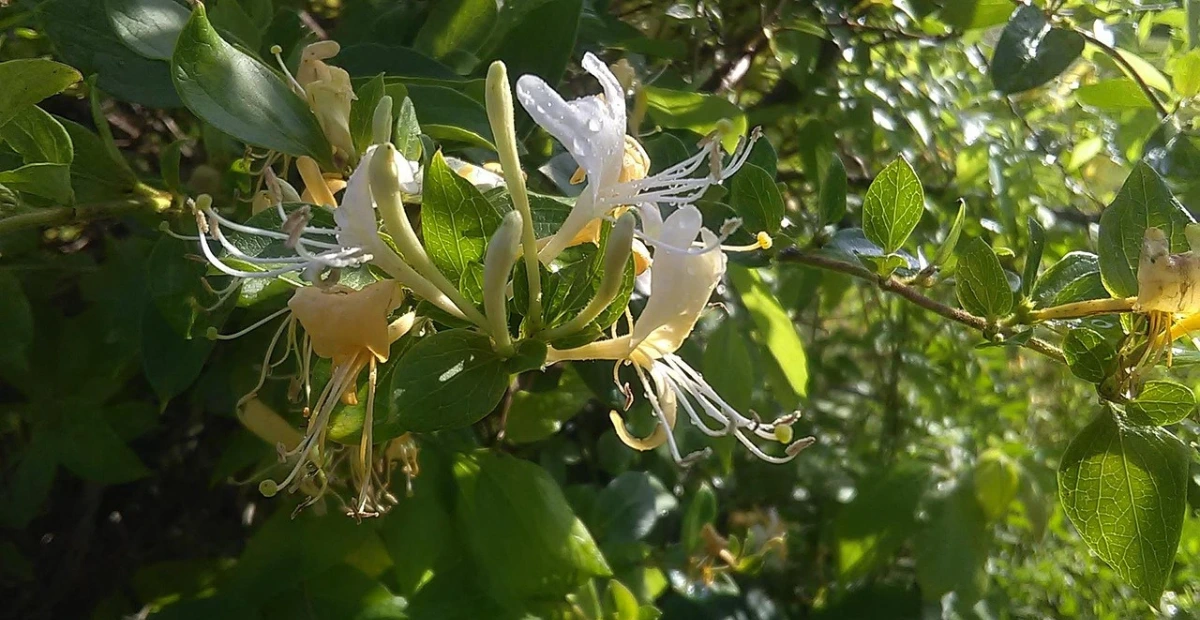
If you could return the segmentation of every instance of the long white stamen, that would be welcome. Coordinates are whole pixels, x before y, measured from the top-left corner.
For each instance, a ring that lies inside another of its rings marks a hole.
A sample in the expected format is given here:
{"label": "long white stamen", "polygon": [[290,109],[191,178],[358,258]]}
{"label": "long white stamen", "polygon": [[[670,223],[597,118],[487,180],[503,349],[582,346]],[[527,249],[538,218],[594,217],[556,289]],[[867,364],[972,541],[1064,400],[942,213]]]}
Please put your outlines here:
{"label": "long white stamen", "polygon": [[221,340],[232,340],[245,335],[251,332],[290,311],[291,308],[285,307],[263,318],[251,325],[237,332],[230,334],[215,334],[214,339]]}
{"label": "long white stamen", "polygon": [[640,366],[635,365],[636,373],[643,386],[644,393],[665,432],[669,449],[674,461],[678,464],[683,464],[684,460],[678,448],[673,435],[673,431],[665,414],[660,405],[656,394],[646,377],[644,372]]}

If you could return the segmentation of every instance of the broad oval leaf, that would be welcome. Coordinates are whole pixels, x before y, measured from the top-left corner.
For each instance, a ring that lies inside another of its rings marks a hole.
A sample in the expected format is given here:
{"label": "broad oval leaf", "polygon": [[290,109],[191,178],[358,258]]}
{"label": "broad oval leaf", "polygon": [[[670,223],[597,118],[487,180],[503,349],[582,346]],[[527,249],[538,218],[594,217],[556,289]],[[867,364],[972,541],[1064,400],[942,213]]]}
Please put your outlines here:
{"label": "broad oval leaf", "polygon": [[0,90],[0,128],[4,127],[8,122],[31,106],[50,96],[58,93],[82,79],[79,72],[66,65],[48,59],[31,59],[11,60],[0,64],[0,84],[4,85]]}
{"label": "broad oval leaf", "polygon": [[1037,276],[1045,245],[1045,229],[1039,221],[1031,216],[1027,219],[1027,225],[1030,237],[1028,253],[1026,257],[1021,279],[1021,298],[1028,298],[1032,293]]}
{"label": "broad oval leaf", "polygon": [[1144,90],[1133,80],[1129,78],[1116,78],[1103,80],[1080,87],[1074,92],[1080,103],[1091,107],[1110,110],[1147,109],[1153,107]]}
{"label": "broad oval leaf", "polygon": [[492,587],[492,592],[518,600],[561,598],[595,576],[609,576],[611,572],[588,530],[575,514],[558,486],[546,471],[535,464],[506,455],[482,451],[469,455],[458,455],[454,464],[454,474],[458,487],[457,517],[472,558]]}
{"label": "broad oval leaf", "polygon": [[779,231],[785,210],[784,201],[779,189],[775,184],[773,172],[765,170],[753,164],[747,163],[734,176],[730,183],[730,205],[743,220],[743,228],[752,234],[762,230],[772,234]]}
{"label": "broad oval leaf", "polygon": [[170,61],[179,35],[188,21],[191,13],[187,7],[176,0],[104,0],[108,18],[114,33],[127,46],[135,52],[148,59]]}
{"label": "broad oval leaf", "polygon": [[494,150],[493,139],[485,108],[479,102],[464,94],[446,86],[406,83],[408,95],[415,107],[416,116],[424,133],[437,140],[459,142]]}
{"label": "broad oval leaf", "polygon": [[804,397],[807,393],[808,371],[807,360],[803,344],[790,317],[779,301],[756,272],[741,266],[731,264],[728,269],[730,279],[747,309],[759,334],[786,377],[788,384],[797,396]]}
{"label": "broad oval leaf", "polygon": [[1126,404],[1127,419],[1130,423],[1141,426],[1162,426],[1178,423],[1192,414],[1196,408],[1196,398],[1194,392],[1183,384],[1167,380],[1153,380],[1146,383],[1136,398]]}
{"label": "broad oval leaf", "polygon": [[657,478],[640,471],[628,471],[617,476],[597,495],[592,512],[594,516],[590,521],[596,529],[596,536],[607,546],[614,543],[632,543],[643,539],[649,534],[660,517],[677,507],[678,501]]}
{"label": "broad oval leaf", "polygon": [[1068,365],[1073,374],[1082,379],[1094,383],[1100,383],[1113,374],[1116,368],[1117,358],[1116,349],[1098,332],[1089,328],[1083,327],[1072,329],[1063,340],[1062,349]]}
{"label": "broad oval leaf", "polygon": [[646,95],[650,118],[660,126],[673,129],[686,129],[701,135],[707,135],[716,129],[722,121],[732,122],[732,130],[726,133],[722,140],[725,149],[732,151],[749,127],[745,113],[736,105],[721,96],[674,90],[646,85],[643,91]]}
{"label": "broad oval leaf", "polygon": [[957,296],[964,309],[990,319],[1006,315],[1013,309],[1013,294],[1004,271],[991,247],[980,238],[975,238],[967,242],[959,256],[956,289]]}
{"label": "broad oval leaf", "polygon": [[1032,293],[1032,299],[1036,307],[1045,307],[1094,299],[1101,299],[1109,297],[1102,280],[1098,257],[1090,252],[1075,251],[1069,253],[1041,274],[1037,280]]}
{"label": "broad oval leaf", "polygon": [[70,136],[60,122],[37,106],[30,106],[18,114],[0,129],[0,139],[20,155],[26,164],[37,163],[70,164],[74,157],[74,150]]}
{"label": "broad oval leaf", "polygon": [[1079,57],[1086,43],[1080,34],[1050,25],[1042,8],[1025,4],[1016,9],[998,41],[991,65],[991,77],[997,90],[1006,94],[1016,93],[1035,88],[1047,82],[1060,74]]}
{"label": "broad oval leaf", "polygon": [[1123,425],[1109,411],[1104,411],[1071,441],[1061,461],[1058,478],[1060,496],[1066,513],[1086,543],[1148,602],[1155,606],[1169,577],[1180,538],[1187,500],[1189,449],[1178,439],[1160,428],[1140,428]]}
{"label": "broad oval leaf", "polygon": [[424,172],[421,223],[421,233],[427,252],[434,263],[445,275],[471,298],[479,300],[482,294],[482,264],[488,242],[500,224],[501,215],[471,182],[456,174],[438,151]]}
{"label": "broad oval leaf", "polygon": [[504,361],[496,354],[488,337],[467,329],[454,329],[423,338],[411,347],[399,360],[388,385],[387,398],[390,419],[405,431],[425,432],[466,427],[483,418],[499,403],[508,386],[509,376]]}
{"label": "broad oval leaf", "polygon": [[1194,220],[1186,209],[1175,199],[1164,181],[1150,166],[1143,162],[1135,167],[1114,199],[1103,212],[1099,224],[1098,246],[1100,271],[1104,285],[1114,297],[1129,297],[1138,293],[1137,268],[1146,228],[1159,227],[1169,238],[1172,252],[1181,252],[1189,250],[1183,229]]}
{"label": "broad oval leaf", "polygon": [[308,155],[321,162],[328,163],[332,153],[329,144],[305,101],[298,96],[267,66],[222,40],[207,18],[202,4],[198,5],[180,36],[172,60],[172,75],[177,91],[187,107],[216,128],[247,143],[295,156]]}
{"label": "broad oval leaf", "polygon": [[873,180],[864,198],[862,219],[864,233],[867,238],[882,248],[888,254],[895,252],[903,245],[917,225],[923,212],[924,194],[922,185],[911,165],[903,158],[898,158],[890,164]]}

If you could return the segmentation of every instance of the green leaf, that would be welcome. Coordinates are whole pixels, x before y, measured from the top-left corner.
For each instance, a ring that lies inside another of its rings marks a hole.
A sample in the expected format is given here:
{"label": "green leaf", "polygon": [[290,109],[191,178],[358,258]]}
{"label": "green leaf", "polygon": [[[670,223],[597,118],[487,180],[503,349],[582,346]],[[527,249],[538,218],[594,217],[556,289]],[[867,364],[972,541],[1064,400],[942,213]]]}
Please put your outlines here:
{"label": "green leaf", "polygon": [[372,76],[382,73],[392,78],[422,78],[452,82],[462,81],[462,78],[449,67],[408,47],[371,42],[344,46],[337,57],[337,64],[356,77]]}
{"label": "green leaf", "polygon": [[1200,93],[1200,50],[1194,49],[1175,60],[1173,79],[1175,89],[1181,97],[1187,98],[1194,97]]}
{"label": "green leaf", "polygon": [[719,124],[725,119],[732,123],[732,129],[721,138],[725,149],[732,152],[739,140],[747,132],[748,124],[745,113],[736,105],[721,96],[674,90],[646,85],[642,91],[646,94],[649,115],[652,120],[663,127],[673,129],[686,129],[701,135],[707,135],[717,129]]}
{"label": "green leaf", "polygon": [[748,411],[751,407],[752,394],[756,380],[749,342],[745,337],[737,321],[727,319],[710,335],[704,349],[703,366],[705,375],[710,385],[733,407],[739,411]]}
{"label": "green leaf", "polygon": [[1011,503],[1016,499],[1020,486],[1019,468],[1016,463],[1000,450],[993,448],[981,453],[972,474],[975,497],[987,518],[993,522],[1005,516]]}
{"label": "green leaf", "polygon": [[1167,380],[1153,380],[1146,383],[1136,398],[1126,404],[1127,421],[1139,426],[1163,426],[1178,423],[1192,414],[1196,408],[1196,398],[1192,390],[1183,384]]}
{"label": "green leaf", "polygon": [[864,199],[862,216],[864,233],[868,239],[883,248],[885,253],[893,253],[902,247],[920,220],[924,206],[924,192],[920,181],[910,164],[903,158],[898,158],[886,167],[872,182]]}
{"label": "green leaf", "polygon": [[4,84],[4,88],[0,90],[0,128],[30,107],[46,98],[56,94],[82,79],[79,72],[64,64],[44,59],[20,59],[0,63],[0,84]]}
{"label": "green leaf", "polygon": [[505,62],[509,75],[518,76],[529,74],[539,76],[551,84],[557,84],[563,75],[576,44],[576,38],[584,3],[580,0],[559,0],[545,3],[531,11],[514,27],[508,31],[496,51],[488,56]]}
{"label": "green leaf", "polygon": [[14,117],[0,129],[0,139],[6,142],[16,152],[20,155],[26,164],[41,163],[70,164],[75,156],[70,136],[62,125],[54,117],[35,106],[30,106]]}
{"label": "green leaf", "polygon": [[703,541],[701,532],[704,526],[715,522],[717,515],[717,499],[709,483],[702,482],[694,494],[684,514],[683,518],[681,539],[685,548],[690,554],[698,551]]}
{"label": "green leaf", "polygon": [[13,529],[23,529],[41,511],[52,488],[59,461],[57,452],[58,434],[56,430],[48,427],[34,429],[32,436],[21,455],[15,467],[6,473],[6,484],[0,497],[0,524]]}
{"label": "green leaf", "polygon": [[445,86],[427,85],[407,83],[408,94],[414,105],[421,128],[427,135],[437,140],[458,142],[494,150],[493,138],[485,109],[480,103],[466,95]]}
{"label": "green leaf", "polygon": [[729,277],[751,317],[760,336],[783,372],[789,385],[796,395],[802,397],[807,394],[808,371],[807,360],[802,342],[790,318],[778,300],[756,272],[731,263],[728,270]]}
{"label": "green leaf", "polygon": [[206,17],[204,5],[198,5],[178,41],[172,60],[172,76],[179,95],[190,110],[221,131],[247,143],[295,156],[308,155],[323,163],[329,163],[332,151],[308,105],[265,65],[222,40]]}
{"label": "green leaf", "polygon": [[472,183],[453,172],[439,151],[433,157],[424,174],[422,207],[421,230],[425,247],[434,263],[447,277],[461,289],[467,288],[466,277],[473,270],[481,274],[483,260],[488,242],[500,223],[502,217]]}
{"label": "green leaf", "polygon": [[1083,104],[1096,108],[1108,110],[1144,109],[1152,109],[1153,105],[1139,85],[1133,80],[1129,78],[1114,78],[1100,81],[1080,87],[1075,92],[1077,99]]}
{"label": "green leaf", "polygon": [[410,98],[405,97],[396,108],[396,125],[393,138],[393,142],[400,154],[410,161],[419,161],[422,155],[421,128],[418,122],[413,104]]}
{"label": "green leaf", "polygon": [[190,17],[190,9],[175,0],[104,0],[112,30],[123,43],[136,53],[148,59],[164,61],[170,61],[179,35]]}
{"label": "green leaf", "polygon": [[26,165],[16,169],[0,172],[0,184],[13,190],[41,196],[63,204],[71,204],[74,200],[70,179],[70,164],[36,163]]}
{"label": "green leaf", "polygon": [[150,473],[137,456],[125,443],[97,410],[75,410],[65,415],[64,423],[58,430],[55,439],[58,443],[56,450],[62,465],[73,473],[86,480],[108,484],[118,484],[138,479]]}
{"label": "green leaf", "polygon": [[1056,27],[1051,27],[1043,10],[1037,6],[1023,5],[1016,9],[997,43],[991,66],[991,77],[997,90],[1006,94],[1018,93],[1038,87],[1059,75],[1079,57],[1085,46],[1084,38],[1076,32]]}
{"label": "green leaf", "polygon": [[57,118],[68,134],[75,153],[70,170],[71,186],[78,201],[87,202],[124,197],[136,186],[137,180],[126,166],[112,160],[102,140],[95,134],[81,125],[65,119]]}
{"label": "green leaf", "polygon": [[953,255],[958,243],[962,230],[965,217],[966,205],[965,200],[960,200],[957,214],[943,242],[939,247],[931,263],[934,266],[944,266]]}
{"label": "green leaf", "polygon": [[771,234],[778,232],[784,215],[785,207],[779,188],[774,184],[774,174],[747,162],[734,176],[730,183],[731,187],[730,205],[743,220],[743,229],[753,234],[759,231],[765,231]]}
{"label": "green leaf", "polygon": [[837,544],[839,573],[844,580],[856,580],[865,576],[875,568],[889,561],[895,553],[917,530],[916,508],[927,484],[928,474],[927,468],[917,462],[906,462],[886,473],[864,482],[853,499],[839,510],[834,527]]}
{"label": "green leaf", "polygon": [[[402,498],[380,523],[379,534],[394,561],[392,571],[399,587],[397,594],[408,597],[420,587],[428,571],[436,571],[444,560],[455,560],[460,550],[455,537],[452,515],[446,506],[442,491],[449,481],[449,467],[429,467],[430,463],[426,460],[422,465],[422,475],[413,480],[413,493]],[[445,461],[439,461],[437,465],[444,465]]]}
{"label": "green leaf", "polygon": [[928,510],[930,518],[916,538],[916,574],[923,598],[927,601],[936,601],[949,592],[955,592],[958,599],[968,607],[980,598],[987,583],[986,566],[991,535],[985,514],[976,499],[971,483],[960,483],[949,495],[932,503]]}
{"label": "green leaf", "polygon": [[152,388],[163,405],[187,389],[199,376],[215,342],[202,338],[188,339],[178,333],[172,325],[161,313],[155,303],[148,299],[142,312],[141,339],[143,371]]}
{"label": "green leaf", "polygon": [[387,390],[390,417],[402,430],[419,432],[463,428],[480,420],[496,407],[508,387],[509,377],[504,361],[493,350],[490,338],[466,329],[456,329],[438,333],[420,340],[398,361]]}
{"label": "green leaf", "polygon": [[965,310],[992,319],[1006,315],[1012,311],[1013,295],[1006,277],[997,257],[989,245],[979,237],[968,241],[960,253],[956,277],[957,281],[956,289],[957,297]]}
{"label": "green leaf", "polygon": [[1089,547],[1107,563],[1149,603],[1156,604],[1169,576],[1179,542],[1186,505],[1190,450],[1174,436],[1159,428],[1139,428],[1122,425],[1109,411],[1104,411],[1071,442],[1062,458],[1058,475],[1059,491],[1065,512]]}
{"label": "green leaf", "polygon": [[356,151],[362,153],[370,146],[373,138],[372,134],[375,109],[385,93],[384,74],[379,74],[361,85],[356,92],[357,99],[353,101],[349,121],[350,131]]}
{"label": "green leaf", "polygon": [[1038,279],[1031,296],[1036,306],[1045,307],[1092,299],[1100,299],[1110,297],[1102,281],[1097,255],[1087,252],[1074,251],[1067,254],[1059,261],[1046,270]]}
{"label": "green leaf", "polygon": [[1013,10],[1012,0],[957,0],[946,4],[942,12],[942,20],[949,26],[958,30],[973,30],[987,28],[1006,22]]}
{"label": "green leaf", "polygon": [[1139,163],[1130,174],[1114,200],[1102,213],[1099,224],[1098,246],[1100,270],[1104,285],[1114,297],[1126,297],[1136,295],[1138,291],[1136,271],[1146,228],[1159,227],[1170,239],[1172,252],[1183,252],[1189,250],[1183,228],[1194,219],[1174,197],[1163,180],[1148,164]]}
{"label": "green leaf", "polygon": [[837,224],[845,214],[847,205],[846,201],[848,181],[844,165],[840,157],[834,153],[821,182],[820,191],[820,224],[825,225]]}
{"label": "green leaf", "polygon": [[1030,238],[1029,248],[1022,274],[1021,293],[1022,298],[1029,298],[1032,293],[1037,276],[1045,246],[1045,229],[1033,216],[1027,219]]}
{"label": "green leaf", "polygon": [[1117,353],[1114,347],[1099,333],[1089,328],[1081,327],[1070,330],[1064,339],[1062,345],[1063,354],[1072,373],[1080,378],[1093,383],[1100,383],[1116,371]]}
{"label": "green leaf", "polygon": [[494,594],[518,600],[561,598],[593,577],[609,576],[611,572],[586,527],[575,515],[558,486],[544,470],[536,465],[507,455],[480,451],[470,455],[457,455],[453,472],[458,483],[457,516],[472,556]]}
{"label": "green leaf", "polygon": [[644,472],[628,471],[614,478],[597,496],[593,507],[591,523],[595,524],[596,535],[606,546],[615,543],[630,543],[644,539],[650,533],[658,519],[677,507],[677,500],[666,489],[658,479]]}
{"label": "green leaf", "polygon": [[65,62],[87,75],[97,75],[99,87],[116,98],[156,108],[176,108],[182,103],[171,84],[170,63],[144,57],[125,45],[114,31],[102,0],[49,0],[38,5],[38,14],[46,33]]}
{"label": "green leaf", "polygon": [[231,37],[242,47],[248,50],[257,50],[261,45],[261,33],[251,17],[242,6],[239,0],[222,0],[212,8],[211,22],[214,27],[223,33]]}
{"label": "green leaf", "polygon": [[476,52],[488,38],[495,24],[497,15],[497,3],[493,0],[445,0],[433,6],[428,17],[417,34],[414,45],[417,50],[442,60],[452,53],[459,50],[470,53]]}
{"label": "green leaf", "polygon": [[591,391],[582,381],[573,367],[568,366],[564,371],[556,387],[550,390],[536,391],[519,390],[513,393],[505,429],[505,439],[518,444],[542,440],[558,432],[564,422],[579,413],[591,398]]}

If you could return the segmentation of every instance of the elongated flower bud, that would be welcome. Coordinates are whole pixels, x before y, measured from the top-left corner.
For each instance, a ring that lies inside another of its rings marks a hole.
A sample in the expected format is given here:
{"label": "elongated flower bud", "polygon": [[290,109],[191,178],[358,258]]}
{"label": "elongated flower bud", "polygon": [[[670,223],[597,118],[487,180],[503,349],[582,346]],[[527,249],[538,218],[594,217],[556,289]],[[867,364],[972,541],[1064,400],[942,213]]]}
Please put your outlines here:
{"label": "elongated flower bud", "polygon": [[374,111],[372,122],[372,145],[378,145],[384,144],[390,142],[393,129],[393,100],[391,96],[385,95],[379,101]]}
{"label": "elongated flower bud", "polygon": [[550,339],[569,335],[583,329],[611,304],[620,291],[624,278],[626,266],[632,254],[636,219],[630,211],[619,217],[609,236],[602,264],[602,279],[596,294],[584,309],[575,318],[550,332]]}
{"label": "elongated flower bud", "polygon": [[389,142],[384,142],[374,152],[369,163],[369,178],[372,194],[385,224],[403,258],[421,271],[424,264],[428,261],[426,253],[409,221],[403,205],[401,181],[396,166],[396,148]]}
{"label": "elongated flower bud", "polygon": [[520,212],[514,210],[505,215],[500,225],[489,242],[484,263],[484,307],[487,320],[498,350],[503,353],[511,352],[512,348],[511,338],[508,332],[507,299],[508,280],[520,248],[523,219]]}

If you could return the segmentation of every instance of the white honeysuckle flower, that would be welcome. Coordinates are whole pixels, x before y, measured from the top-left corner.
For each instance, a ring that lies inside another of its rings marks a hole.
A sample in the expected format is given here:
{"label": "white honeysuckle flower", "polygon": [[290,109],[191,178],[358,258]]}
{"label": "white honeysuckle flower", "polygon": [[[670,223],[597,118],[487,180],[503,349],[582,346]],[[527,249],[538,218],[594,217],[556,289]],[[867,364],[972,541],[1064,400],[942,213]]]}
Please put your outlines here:
{"label": "white honeysuckle flower", "polygon": [[[711,186],[727,179],[747,161],[758,132],[753,132],[748,140],[741,140],[727,164],[718,139],[709,136],[697,154],[654,175],[643,178],[621,178],[629,142],[636,145],[642,159],[648,161],[636,140],[628,136],[624,88],[609,68],[591,53],[586,53],[582,62],[583,68],[600,82],[604,94],[584,97],[567,102],[544,81],[534,75],[524,75],[517,81],[517,98],[533,119],[565,147],[586,175],[587,183],[563,225],[542,247],[538,257],[545,263],[549,263],[574,241],[585,228],[596,219],[608,216],[612,210],[626,206],[637,206],[644,215],[662,205],[682,206],[696,202]],[[654,233],[644,228],[643,235],[654,238]]]}
{"label": "white honeysuckle flower", "polygon": [[327,139],[334,148],[350,158],[357,156],[349,126],[349,119],[353,100],[357,100],[348,72],[325,62],[340,53],[340,45],[334,41],[320,41],[306,46],[302,53],[299,68],[294,78],[281,58],[282,48],[275,46],[271,49],[293,90],[306,99]]}
{"label": "white honeysuckle flower", "polygon": [[[694,369],[675,353],[693,330],[711,295],[725,273],[726,257],[720,249],[717,235],[703,227],[701,214],[694,206],[686,205],[678,209],[661,223],[660,237],[649,242],[655,248],[650,274],[653,290],[641,314],[633,323],[630,333],[567,350],[550,349],[546,362],[601,359],[632,363],[660,424],[651,437],[639,440],[630,437],[620,416],[614,412],[610,415],[619,436],[631,447],[644,451],[667,442],[674,460],[683,464],[694,456],[682,457],[670,431],[674,426],[676,407],[682,406],[695,426],[710,437],[732,434],[756,456],[772,463],[786,462],[813,442],[810,437],[789,444],[785,457],[769,456],[747,436],[747,432],[764,440],[789,439],[790,423],[796,418],[790,415],[769,424],[743,415],[723,400]],[[686,250],[698,242],[706,251],[699,252]],[[701,413],[718,425],[715,429],[702,419]]]}

